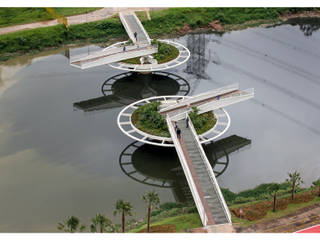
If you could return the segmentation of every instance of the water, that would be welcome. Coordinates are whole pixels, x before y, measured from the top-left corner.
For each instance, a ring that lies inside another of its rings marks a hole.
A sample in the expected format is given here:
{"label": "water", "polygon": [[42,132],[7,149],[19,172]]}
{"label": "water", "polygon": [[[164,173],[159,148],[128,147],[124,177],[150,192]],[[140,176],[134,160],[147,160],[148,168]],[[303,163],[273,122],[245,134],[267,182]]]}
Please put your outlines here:
{"label": "water", "polygon": [[242,89],[254,87],[256,95],[254,99],[226,108],[231,117],[231,128],[217,143],[206,145],[206,151],[217,175],[220,185],[233,191],[240,191],[265,182],[284,181],[288,172],[295,170],[301,172],[307,186],[319,176],[320,168],[319,156],[320,136],[319,118],[320,114],[320,67],[320,41],[319,20],[302,21],[270,28],[256,28],[219,35],[189,35],[175,40],[188,46],[192,53],[192,58],[185,64],[169,71],[151,76],[124,74],[117,70],[104,66],[83,71],[69,66],[68,55],[95,50],[95,46],[52,52],[47,56],[18,58],[0,68],[0,218],[0,232],[55,232],[57,222],[70,215],[79,216],[86,224],[98,211],[119,222],[119,217],[112,217],[115,202],[121,198],[133,203],[137,219],[146,215],[146,207],[140,196],[147,191],[156,190],[162,202],[190,200],[190,195],[174,150],[143,145],[128,138],[118,128],[116,122],[117,115],[124,105],[145,97],[173,94],[192,95],[232,83],[239,82]]}

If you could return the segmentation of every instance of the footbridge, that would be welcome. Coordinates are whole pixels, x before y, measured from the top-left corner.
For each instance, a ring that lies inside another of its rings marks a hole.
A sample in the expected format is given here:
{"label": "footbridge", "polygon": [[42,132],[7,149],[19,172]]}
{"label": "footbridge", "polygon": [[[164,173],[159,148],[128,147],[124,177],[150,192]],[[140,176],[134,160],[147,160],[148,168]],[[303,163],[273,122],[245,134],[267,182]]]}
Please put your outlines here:
{"label": "footbridge", "polygon": [[[121,21],[128,35],[133,42],[133,43],[138,44],[151,44],[151,41],[149,36],[138,18],[134,12],[130,11],[126,12],[120,12],[119,15]],[[134,35],[134,33],[137,33],[137,39]]]}
{"label": "footbridge", "polygon": [[[133,45],[128,45],[124,51],[123,46],[125,42],[115,45],[108,47],[101,51],[97,51],[90,54],[81,55],[75,56],[70,58],[70,64],[75,67],[83,69],[99,66],[112,63],[117,62],[128,59],[133,58],[150,55],[158,52],[157,46],[151,45],[151,41],[149,36],[138,18],[134,12],[127,12],[120,12],[119,15],[121,21],[129,37],[132,41]],[[135,33],[137,33],[137,37],[135,37]]]}
{"label": "footbridge", "polygon": [[[231,225],[231,216],[226,203],[208,159],[204,151],[197,133],[189,116],[192,107],[196,106],[199,110],[199,114],[210,111],[252,98],[254,95],[254,89],[243,90],[239,90],[239,84],[234,84],[229,86],[223,87],[212,91],[197,95],[191,98],[165,104],[162,104],[161,114],[165,115],[169,131],[180,160],[181,164],[189,185],[191,192],[199,213],[203,226],[218,225]],[[181,129],[181,136],[177,137],[175,126]],[[186,118],[188,121],[188,128],[186,125]]]}
{"label": "footbridge", "polygon": [[[230,125],[229,114],[226,122],[219,120],[221,113],[217,113],[225,107],[254,97],[254,89],[240,90],[238,83],[223,87],[190,97],[164,96],[161,102],[159,111],[166,119],[171,138],[162,139],[161,145],[151,140],[161,140],[160,138],[149,134],[145,134],[135,127],[125,129],[122,127],[131,125],[131,117],[132,113],[126,112],[130,107],[135,110],[141,104],[143,105],[143,100],[137,101],[137,107],[133,103],[119,113],[118,118],[118,125],[123,132],[134,139],[139,140],[146,143],[163,146],[171,146],[170,142],[175,148],[194,200],[203,225],[210,232],[220,232],[233,231],[230,213],[217,181],[215,175],[202,146],[202,144],[218,137],[222,135]],[[197,107],[199,114],[212,111],[217,121],[214,127],[206,132],[212,132],[216,135],[212,138],[203,140],[203,135],[198,135],[189,116],[189,112],[192,111],[192,107]],[[128,133],[138,132],[143,136],[142,140]],[[176,133],[176,125],[181,131],[181,135],[179,138]],[[223,130],[219,131],[217,125],[222,125]],[[149,98],[145,100],[148,104],[153,99]],[[186,119],[188,119],[189,127],[186,126]],[[125,117],[129,118],[129,120],[120,120]]]}
{"label": "footbridge", "polygon": [[[200,216],[203,226],[219,224],[231,224],[231,217],[227,206],[220,189],[210,164],[199,141],[199,140],[191,121],[189,121],[189,128],[186,128],[185,120],[180,120],[175,123],[170,117],[167,117],[167,124],[184,172],[188,182],[192,195]],[[176,124],[182,130],[181,137],[178,139],[175,132],[174,125]]]}

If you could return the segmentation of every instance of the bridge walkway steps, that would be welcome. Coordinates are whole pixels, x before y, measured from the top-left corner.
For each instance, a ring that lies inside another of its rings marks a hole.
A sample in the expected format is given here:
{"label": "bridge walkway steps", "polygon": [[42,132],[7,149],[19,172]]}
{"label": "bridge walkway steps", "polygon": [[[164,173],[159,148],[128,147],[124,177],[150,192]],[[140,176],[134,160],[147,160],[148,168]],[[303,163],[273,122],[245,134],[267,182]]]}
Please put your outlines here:
{"label": "bridge walkway steps", "polygon": [[206,167],[199,148],[200,147],[195,139],[191,129],[186,127],[186,123],[184,119],[177,122],[177,126],[181,129],[181,140],[180,140],[182,147],[189,156],[185,156],[190,159],[192,163],[193,167],[194,173],[200,185],[203,194],[202,198],[204,198],[204,202],[209,205],[210,213],[206,213],[209,215],[211,214],[214,220],[215,224],[224,224],[229,223],[228,219],[223,208],[223,206],[220,200],[217,192],[212,182],[209,174]]}

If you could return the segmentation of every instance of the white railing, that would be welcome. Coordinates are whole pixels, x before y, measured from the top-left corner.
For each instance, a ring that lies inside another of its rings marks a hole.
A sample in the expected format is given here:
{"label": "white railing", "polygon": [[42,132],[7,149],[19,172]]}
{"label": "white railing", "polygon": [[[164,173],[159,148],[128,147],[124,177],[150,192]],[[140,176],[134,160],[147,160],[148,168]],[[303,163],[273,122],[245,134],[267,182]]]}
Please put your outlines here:
{"label": "white railing", "polygon": [[207,226],[208,219],[202,202],[193,179],[184,154],[182,148],[178,139],[176,133],[172,124],[172,121],[168,115],[167,115],[166,119],[169,131],[171,135],[171,137],[173,141],[178,155],[189,186],[195,202],[198,211],[202,222],[203,226]]}
{"label": "white railing", "polygon": [[254,89],[252,88],[250,89],[249,89],[235,93],[229,96],[222,98],[219,100],[208,102],[198,106],[199,112],[198,114],[202,114],[202,113],[220,108],[222,108],[232,104],[247,100],[254,97]]}
{"label": "white railing", "polygon": [[230,85],[220,88],[197,95],[196,95],[191,98],[180,102],[174,105],[170,106],[166,108],[161,109],[160,113],[163,112],[177,108],[183,106],[192,104],[192,103],[200,101],[217,96],[223,94],[225,94],[229,92],[234,91],[239,89],[239,84],[237,83],[235,84]]}
{"label": "white railing", "polygon": [[148,43],[149,44],[151,44],[151,40],[148,34],[143,26],[141,22],[138,18],[134,12],[133,15],[135,19],[136,19],[137,23],[140,27],[145,36]]}
{"label": "white railing", "polygon": [[197,134],[190,118],[189,115],[185,116],[189,119],[189,126],[193,134],[193,136],[196,142],[197,142],[197,146],[201,155],[207,171],[210,177],[212,184],[213,182],[213,187],[214,187],[222,205],[222,209],[224,210],[226,218],[227,218],[229,224],[230,222],[231,224],[231,216],[228,208],[217,181],[211,166],[208,159],[207,159],[206,155],[198,138],[198,136]]}
{"label": "white railing", "polygon": [[125,18],[125,13],[119,12],[119,17],[129,37],[135,44],[136,40],[133,33],[130,28]]}

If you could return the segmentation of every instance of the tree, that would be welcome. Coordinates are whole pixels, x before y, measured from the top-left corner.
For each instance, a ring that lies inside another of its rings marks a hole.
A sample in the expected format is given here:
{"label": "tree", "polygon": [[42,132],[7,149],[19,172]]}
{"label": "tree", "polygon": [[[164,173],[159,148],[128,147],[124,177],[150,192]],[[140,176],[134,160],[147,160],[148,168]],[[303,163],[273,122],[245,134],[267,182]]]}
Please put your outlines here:
{"label": "tree", "polygon": [[299,172],[295,171],[292,173],[288,173],[289,178],[286,181],[290,183],[291,185],[291,200],[295,199],[294,198],[294,195],[296,187],[297,187],[301,184],[304,183],[302,177],[301,177]]}
{"label": "tree", "polygon": [[[99,213],[93,218],[92,217],[92,222],[90,226],[90,231],[93,232],[98,232],[98,230],[100,233],[107,232],[114,232],[114,228],[112,223],[110,219],[106,217],[106,216]],[[99,230],[97,229],[99,228]]]}
{"label": "tree", "polygon": [[314,188],[318,187],[318,195],[320,198],[320,177],[319,179],[313,182],[312,183],[313,187],[316,187]]}
{"label": "tree", "polygon": [[279,191],[280,187],[281,186],[277,183],[273,183],[268,187],[268,191],[273,197],[273,212],[277,211],[276,210],[277,191]]}
{"label": "tree", "polygon": [[147,232],[151,231],[150,230],[150,222],[151,212],[153,207],[159,207],[160,201],[159,196],[158,198],[158,193],[157,193],[154,191],[150,192],[148,192],[142,196],[142,199],[147,203],[148,209],[147,227]]}
{"label": "tree", "polygon": [[59,222],[58,225],[58,230],[62,230],[61,231],[73,233],[79,230],[81,232],[83,232],[87,226],[80,224],[80,219],[74,216],[69,216],[71,217],[67,217],[63,222]]}
{"label": "tree", "polygon": [[114,211],[114,215],[120,214],[121,212],[122,218],[122,231],[124,234],[125,230],[125,216],[127,215],[132,216],[132,212],[131,211],[133,207],[132,206],[129,202],[122,200],[118,200],[116,203],[116,210]]}

